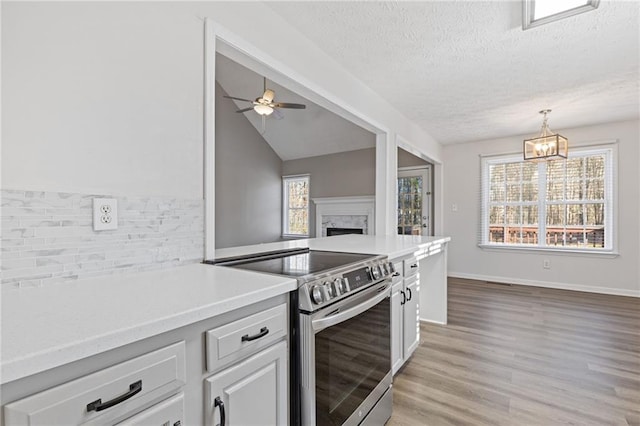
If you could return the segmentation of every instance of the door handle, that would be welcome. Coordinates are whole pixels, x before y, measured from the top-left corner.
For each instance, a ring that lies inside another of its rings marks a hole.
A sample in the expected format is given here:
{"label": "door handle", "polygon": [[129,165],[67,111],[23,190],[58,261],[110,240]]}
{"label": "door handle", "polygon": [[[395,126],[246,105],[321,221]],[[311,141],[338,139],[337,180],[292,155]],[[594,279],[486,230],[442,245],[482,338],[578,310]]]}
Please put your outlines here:
{"label": "door handle", "polygon": [[400,293],[401,291],[402,297],[401,306],[405,304],[407,300],[406,299],[406,294],[405,292],[401,290]]}
{"label": "door handle", "polygon": [[226,422],[226,416],[224,404],[221,399],[220,397],[216,397],[214,401],[214,408],[219,406],[220,414],[220,422],[217,426],[225,426]]}
{"label": "door handle", "polygon": [[408,296],[408,297],[407,301],[411,301],[412,297],[412,292],[410,288],[407,288]]}

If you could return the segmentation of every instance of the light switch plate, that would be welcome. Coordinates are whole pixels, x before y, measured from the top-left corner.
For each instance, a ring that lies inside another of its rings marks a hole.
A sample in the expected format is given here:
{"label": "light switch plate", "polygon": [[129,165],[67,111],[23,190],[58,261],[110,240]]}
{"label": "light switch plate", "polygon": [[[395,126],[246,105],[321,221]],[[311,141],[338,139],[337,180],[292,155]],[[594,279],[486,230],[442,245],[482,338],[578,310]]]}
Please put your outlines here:
{"label": "light switch plate", "polygon": [[118,223],[117,200],[113,198],[93,198],[93,227],[95,231],[108,230],[113,230],[117,229]]}

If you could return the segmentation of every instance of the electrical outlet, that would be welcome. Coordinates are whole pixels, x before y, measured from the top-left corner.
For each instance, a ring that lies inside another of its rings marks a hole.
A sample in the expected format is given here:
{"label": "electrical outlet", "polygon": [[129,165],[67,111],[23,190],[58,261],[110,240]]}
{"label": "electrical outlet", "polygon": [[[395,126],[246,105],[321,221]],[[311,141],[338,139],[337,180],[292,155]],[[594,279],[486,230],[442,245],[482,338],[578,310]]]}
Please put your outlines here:
{"label": "electrical outlet", "polygon": [[546,269],[551,269],[551,264],[549,259],[544,259],[543,262],[543,268]]}
{"label": "electrical outlet", "polygon": [[113,230],[117,229],[118,222],[117,209],[117,200],[112,198],[93,198],[93,227],[95,231],[108,230]]}

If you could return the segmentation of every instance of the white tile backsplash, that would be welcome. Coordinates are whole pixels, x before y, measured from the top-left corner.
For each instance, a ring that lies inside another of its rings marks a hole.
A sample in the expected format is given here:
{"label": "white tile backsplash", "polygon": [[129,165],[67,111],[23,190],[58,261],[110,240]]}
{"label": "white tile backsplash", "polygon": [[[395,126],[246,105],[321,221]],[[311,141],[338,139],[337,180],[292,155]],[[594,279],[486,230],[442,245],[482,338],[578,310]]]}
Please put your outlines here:
{"label": "white tile backsplash", "polygon": [[117,230],[105,231],[94,231],[92,225],[92,199],[106,195],[9,190],[1,190],[0,194],[2,199],[0,268],[2,273],[1,285],[22,286],[43,285],[105,274],[136,272],[170,267],[202,261],[204,254],[204,200],[151,197],[117,197],[119,218]]}

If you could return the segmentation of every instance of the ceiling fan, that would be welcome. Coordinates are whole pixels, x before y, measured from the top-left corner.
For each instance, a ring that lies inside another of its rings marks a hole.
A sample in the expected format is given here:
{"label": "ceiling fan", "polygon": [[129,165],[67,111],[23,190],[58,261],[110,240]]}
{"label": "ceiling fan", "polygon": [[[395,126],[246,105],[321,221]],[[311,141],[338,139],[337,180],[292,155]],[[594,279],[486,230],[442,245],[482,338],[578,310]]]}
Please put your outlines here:
{"label": "ceiling fan", "polygon": [[282,119],[284,116],[279,109],[281,108],[298,109],[305,109],[307,105],[294,103],[274,102],[275,94],[273,90],[267,88],[267,80],[265,76],[263,79],[263,85],[264,91],[261,97],[256,98],[254,101],[246,99],[230,96],[224,96],[225,98],[252,103],[253,106],[241,109],[236,111],[238,113],[242,113],[253,110],[262,117],[262,134],[265,130],[265,121],[266,117],[272,114],[277,119]]}

